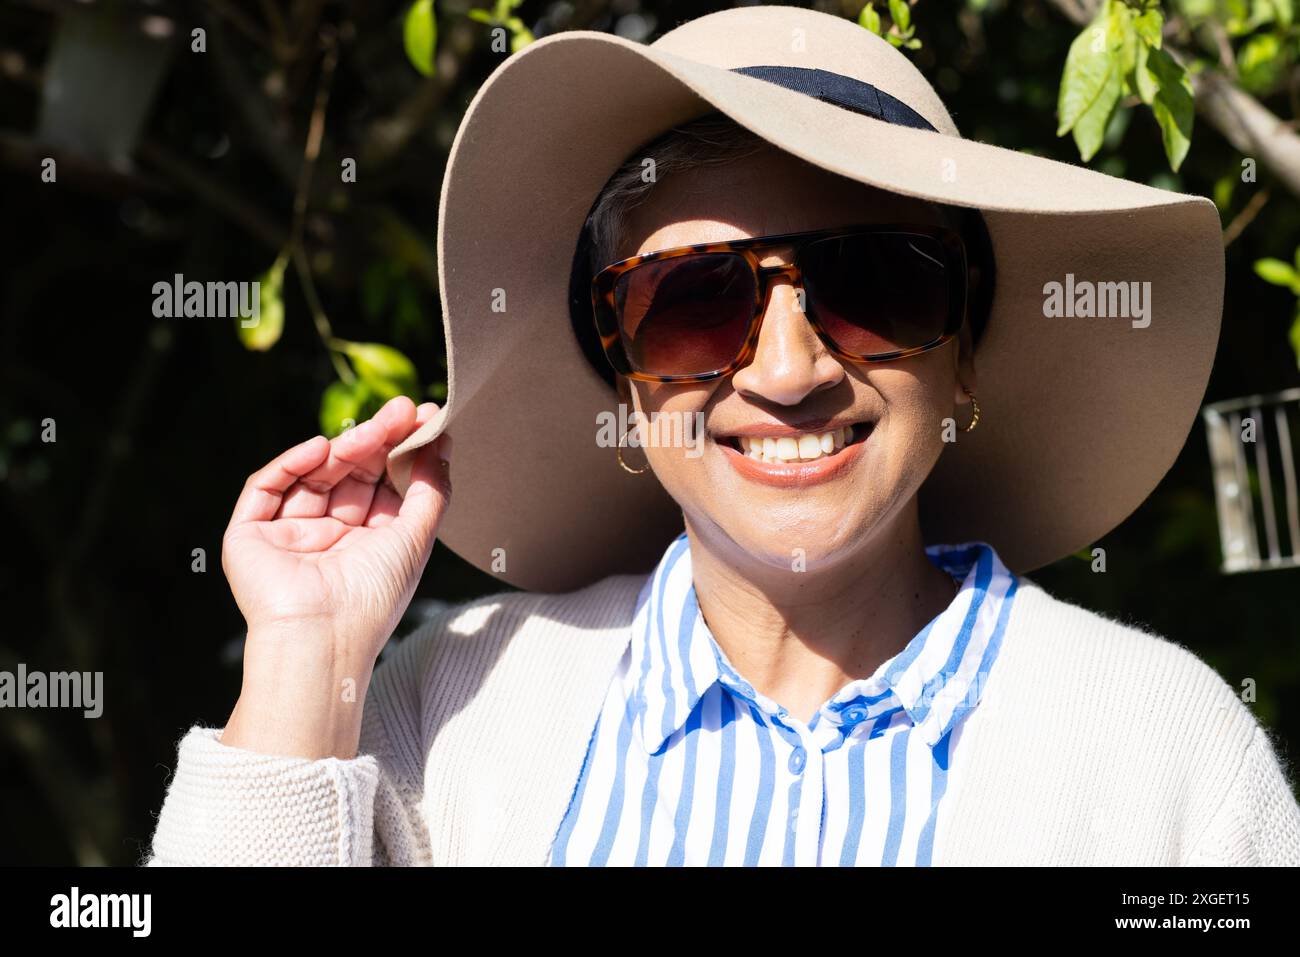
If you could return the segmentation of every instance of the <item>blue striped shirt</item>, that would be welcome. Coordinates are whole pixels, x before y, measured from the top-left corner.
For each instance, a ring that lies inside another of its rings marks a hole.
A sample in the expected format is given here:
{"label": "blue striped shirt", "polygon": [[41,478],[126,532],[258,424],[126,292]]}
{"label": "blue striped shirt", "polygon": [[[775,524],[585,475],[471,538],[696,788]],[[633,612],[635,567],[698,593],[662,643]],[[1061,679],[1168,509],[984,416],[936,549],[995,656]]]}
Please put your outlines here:
{"label": "blue striped shirt", "polygon": [[977,706],[998,652],[1018,582],[989,545],[979,542],[926,548],[927,557],[961,584],[954,601],[869,677],[849,682],[805,724],[740,676],[711,634],[699,610],[692,578],[688,540],[685,532],[671,544],[639,595],[631,641],[603,704],[571,802],[552,847],[551,865],[931,865],[940,833],[942,799],[952,785],[953,760],[966,716]]}

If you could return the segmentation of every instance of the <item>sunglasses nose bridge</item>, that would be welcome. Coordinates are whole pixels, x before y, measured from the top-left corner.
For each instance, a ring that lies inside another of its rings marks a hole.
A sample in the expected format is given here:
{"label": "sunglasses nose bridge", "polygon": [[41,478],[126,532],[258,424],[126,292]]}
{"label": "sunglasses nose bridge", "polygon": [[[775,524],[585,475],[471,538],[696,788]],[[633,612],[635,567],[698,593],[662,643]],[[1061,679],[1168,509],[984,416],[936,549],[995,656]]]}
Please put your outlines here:
{"label": "sunglasses nose bridge", "polygon": [[789,280],[792,284],[801,285],[802,279],[798,266],[792,263],[763,267],[759,267],[758,272],[768,284],[774,277],[783,277]]}
{"label": "sunglasses nose bridge", "polygon": [[[806,294],[802,272],[795,262],[774,264],[769,266],[756,266],[755,270],[758,276],[760,285],[759,293],[760,307],[754,321],[756,329],[753,333],[755,348],[757,341],[757,327],[761,327],[768,305],[772,280],[776,278],[786,278],[794,289],[797,300],[793,310],[806,314],[805,299]],[[814,332],[818,328],[814,325]]]}
{"label": "sunglasses nose bridge", "polygon": [[760,266],[756,269],[760,283],[760,290],[761,302],[765,305],[768,299],[772,281],[777,278],[783,278],[789,281],[792,287],[800,291],[804,289],[802,274],[798,266],[793,263],[782,263],[769,266]]}

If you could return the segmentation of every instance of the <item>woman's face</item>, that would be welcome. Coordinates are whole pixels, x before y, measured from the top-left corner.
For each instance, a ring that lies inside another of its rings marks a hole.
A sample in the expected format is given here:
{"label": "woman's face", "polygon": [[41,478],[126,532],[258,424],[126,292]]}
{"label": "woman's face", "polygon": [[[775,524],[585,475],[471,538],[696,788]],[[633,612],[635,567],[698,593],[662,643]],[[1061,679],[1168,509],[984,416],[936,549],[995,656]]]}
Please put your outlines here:
{"label": "woman's face", "polygon": [[[767,565],[791,569],[802,558],[806,571],[845,560],[874,541],[896,537],[915,507],[914,497],[944,448],[945,417],[965,424],[970,413],[962,386],[976,390],[968,333],[922,355],[885,363],[855,363],[828,352],[798,307],[797,289],[783,277],[771,283],[753,362],[727,377],[697,384],[653,383],[620,379],[620,390],[644,416],[669,413],[665,422],[690,420],[704,425],[703,449],[650,445],[643,450],[659,481],[682,508],[689,527],[717,547],[741,552]],[[627,220],[627,243],[618,258],[676,246],[872,222],[943,224],[941,212],[927,203],[846,181],[774,149],[731,164],[697,169],[658,183]],[[741,452],[737,436],[775,436],[792,428],[813,435],[852,425],[856,441],[819,462],[812,476],[798,467],[757,464]],[[762,265],[790,262],[791,249],[770,249]]]}

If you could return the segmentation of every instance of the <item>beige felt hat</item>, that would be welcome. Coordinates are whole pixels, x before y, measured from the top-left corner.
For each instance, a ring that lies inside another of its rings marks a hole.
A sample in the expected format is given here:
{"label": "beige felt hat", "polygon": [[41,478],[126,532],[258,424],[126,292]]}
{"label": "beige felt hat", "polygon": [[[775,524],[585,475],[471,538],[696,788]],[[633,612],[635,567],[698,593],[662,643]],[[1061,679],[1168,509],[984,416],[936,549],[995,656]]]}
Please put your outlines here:
{"label": "beige felt hat", "polygon": [[[617,465],[613,449],[597,444],[598,413],[617,410],[618,397],[585,357],[570,323],[569,284],[575,249],[591,204],[612,173],[639,146],[679,123],[716,109],[790,154],[852,180],[910,196],[982,211],[997,263],[996,289],[976,356],[982,417],[978,430],[947,447],[920,495],[927,542],[989,541],[1014,571],[1030,571],[1089,545],[1121,522],[1147,497],[1179,454],[1201,402],[1216,348],[1222,308],[1224,257],[1217,208],[1205,198],[1156,189],[1082,168],[962,138],[936,92],[902,53],[850,20],[791,6],[753,6],[718,12],[684,23],[648,46],[598,32],[578,31],[545,37],[504,60],[477,92],[456,135],[443,182],[437,243],[449,371],[449,395],[438,415],[389,454],[389,477],[405,493],[414,451],[446,430],[454,436],[453,495],[438,536],[455,553],[506,582],[533,591],[568,591],[614,573],[647,571],[682,527],[681,512],[650,474],[632,476]],[[1147,319],[1047,315],[1047,284],[1149,283]]]}

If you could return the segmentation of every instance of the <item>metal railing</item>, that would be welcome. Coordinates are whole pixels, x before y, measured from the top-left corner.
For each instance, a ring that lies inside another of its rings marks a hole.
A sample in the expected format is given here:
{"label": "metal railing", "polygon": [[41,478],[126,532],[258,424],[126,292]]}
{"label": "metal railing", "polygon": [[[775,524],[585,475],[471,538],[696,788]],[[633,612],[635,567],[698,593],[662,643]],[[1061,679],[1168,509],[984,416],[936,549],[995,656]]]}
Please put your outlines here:
{"label": "metal railing", "polygon": [[1202,410],[1212,467],[1224,573],[1300,567],[1300,496],[1297,492],[1297,458],[1293,434],[1300,437],[1300,388],[1264,395],[1255,395],[1206,405]]}

